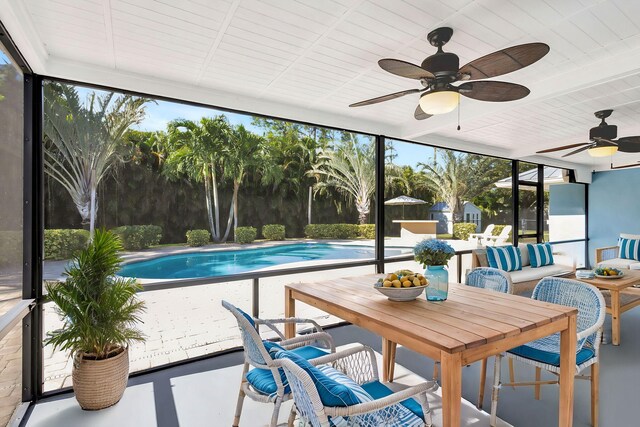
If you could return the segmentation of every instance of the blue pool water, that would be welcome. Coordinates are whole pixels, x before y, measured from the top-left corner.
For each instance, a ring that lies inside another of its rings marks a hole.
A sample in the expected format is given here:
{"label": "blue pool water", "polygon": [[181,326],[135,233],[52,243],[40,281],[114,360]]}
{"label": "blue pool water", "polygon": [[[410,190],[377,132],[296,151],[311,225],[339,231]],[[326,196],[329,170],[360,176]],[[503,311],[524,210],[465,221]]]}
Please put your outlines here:
{"label": "blue pool water", "polygon": [[[355,246],[320,243],[295,243],[264,248],[221,251],[198,252],[165,256],[148,260],[125,264],[119,272],[120,276],[147,279],[177,279],[220,276],[254,271],[268,267],[284,264],[307,261],[320,260],[339,260],[374,259],[374,248],[366,246]],[[411,252],[409,248],[388,248],[384,251],[386,256],[392,256]]]}

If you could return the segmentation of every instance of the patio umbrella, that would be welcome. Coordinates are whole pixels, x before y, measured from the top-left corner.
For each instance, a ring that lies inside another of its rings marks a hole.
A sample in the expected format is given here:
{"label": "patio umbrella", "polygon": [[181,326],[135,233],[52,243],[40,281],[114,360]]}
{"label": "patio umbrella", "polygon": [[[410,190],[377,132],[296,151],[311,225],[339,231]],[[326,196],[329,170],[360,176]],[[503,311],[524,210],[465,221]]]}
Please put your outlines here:
{"label": "patio umbrella", "polygon": [[414,205],[427,204],[424,200],[414,198],[404,195],[388,200],[383,203],[391,206],[398,205],[402,205],[402,219],[404,219],[404,205]]}

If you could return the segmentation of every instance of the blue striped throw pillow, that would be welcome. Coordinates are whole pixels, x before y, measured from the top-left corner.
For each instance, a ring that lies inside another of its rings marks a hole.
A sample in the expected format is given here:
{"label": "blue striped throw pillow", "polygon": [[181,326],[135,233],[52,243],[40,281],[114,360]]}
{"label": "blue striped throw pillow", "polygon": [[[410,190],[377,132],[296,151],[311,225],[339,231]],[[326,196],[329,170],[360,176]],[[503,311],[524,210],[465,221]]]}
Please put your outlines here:
{"label": "blue striped throw pillow", "polygon": [[640,260],[640,240],[623,238],[620,238],[618,243],[619,249],[619,254],[620,258],[634,260]]}
{"label": "blue striped throw pillow", "polygon": [[534,268],[540,267],[548,265],[553,265],[554,263],[553,255],[551,245],[548,243],[544,243],[542,244],[527,244],[527,248],[529,253],[531,267]]}
{"label": "blue striped throw pillow", "polygon": [[507,272],[511,271],[522,270],[522,265],[520,249],[510,245],[509,246],[495,247],[487,247],[487,259],[490,267],[499,269]]}

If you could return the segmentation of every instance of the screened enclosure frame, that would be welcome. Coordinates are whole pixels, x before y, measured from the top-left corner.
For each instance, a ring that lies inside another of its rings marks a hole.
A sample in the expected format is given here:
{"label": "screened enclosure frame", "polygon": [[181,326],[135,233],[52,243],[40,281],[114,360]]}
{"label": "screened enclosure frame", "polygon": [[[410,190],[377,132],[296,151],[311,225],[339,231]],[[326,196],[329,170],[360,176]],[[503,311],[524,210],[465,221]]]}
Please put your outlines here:
{"label": "screened enclosure frame", "polygon": [[[376,173],[374,202],[375,246],[374,258],[350,262],[281,269],[269,271],[194,279],[180,279],[146,285],[142,291],[168,289],[249,279],[252,283],[252,314],[259,314],[259,298],[260,278],[293,275],[301,273],[372,265],[377,273],[383,273],[387,263],[414,259],[412,255],[385,258],[384,233],[385,214],[384,203],[385,136],[366,132],[260,114],[208,104],[132,91],[90,83],[34,74],[0,24],[0,41],[9,49],[13,49],[16,60],[22,61],[21,68],[24,73],[25,98],[24,125],[25,134],[24,155],[24,231],[23,300],[28,301],[28,309],[23,314],[23,386],[22,401],[35,402],[41,398],[66,392],[68,388],[43,393],[43,305],[47,302],[43,292],[44,226],[44,182],[42,121],[43,117],[43,83],[49,81],[77,85],[100,90],[112,91],[191,106],[209,108],[224,112],[234,113],[364,135],[374,139]],[[512,166],[512,197],[513,221],[517,225],[518,213],[518,161],[498,156],[491,156],[427,143],[405,140],[394,136],[393,140],[407,143],[506,160],[510,161]],[[135,376],[238,350],[234,348],[131,373]],[[585,188],[585,238],[581,239],[550,243],[557,244],[577,242],[585,242],[585,259],[588,264],[588,184],[582,184]],[[543,238],[542,215],[543,203],[538,203],[536,240],[541,242]],[[538,177],[537,188],[542,188],[544,164],[538,164]],[[518,231],[514,228],[513,243],[518,244]],[[458,251],[458,258],[471,251]],[[539,201],[543,193],[538,191]]]}

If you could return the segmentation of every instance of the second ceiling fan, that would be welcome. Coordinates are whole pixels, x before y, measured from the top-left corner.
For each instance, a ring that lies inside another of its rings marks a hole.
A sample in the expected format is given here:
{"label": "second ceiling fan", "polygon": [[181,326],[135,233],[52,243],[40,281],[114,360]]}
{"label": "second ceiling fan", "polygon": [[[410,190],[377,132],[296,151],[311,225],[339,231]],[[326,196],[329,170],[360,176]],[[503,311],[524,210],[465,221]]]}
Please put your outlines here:
{"label": "second ceiling fan", "polygon": [[640,136],[634,136],[622,137],[616,140],[617,136],[617,126],[607,124],[605,120],[612,114],[613,110],[609,109],[595,112],[594,115],[602,121],[598,126],[591,128],[589,134],[589,142],[572,144],[543,150],[536,152],[539,154],[564,150],[577,147],[581,147],[562,156],[566,157],[577,154],[586,150],[593,157],[606,157],[612,155],[617,151],[629,153],[636,153],[640,152]]}
{"label": "second ceiling fan", "polygon": [[[529,89],[519,84],[497,81],[466,81],[469,80],[480,80],[506,74],[528,66],[545,56],[549,51],[549,46],[543,43],[531,43],[509,47],[479,58],[459,68],[459,56],[450,52],[444,52],[442,48],[451,38],[454,30],[446,26],[430,32],[427,37],[429,43],[438,49],[436,53],[426,58],[419,66],[399,59],[382,59],[378,61],[379,66],[386,71],[402,77],[419,80],[423,88],[402,91],[351,104],[350,108],[374,104],[416,93],[422,93],[419,104],[415,110],[414,117],[419,120],[428,118],[433,115],[446,113],[455,109],[459,101],[459,95],[482,101],[500,102],[517,100],[525,97],[530,93]],[[460,81],[466,82],[456,86],[452,84]]]}

